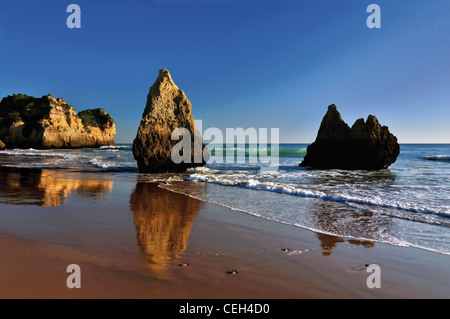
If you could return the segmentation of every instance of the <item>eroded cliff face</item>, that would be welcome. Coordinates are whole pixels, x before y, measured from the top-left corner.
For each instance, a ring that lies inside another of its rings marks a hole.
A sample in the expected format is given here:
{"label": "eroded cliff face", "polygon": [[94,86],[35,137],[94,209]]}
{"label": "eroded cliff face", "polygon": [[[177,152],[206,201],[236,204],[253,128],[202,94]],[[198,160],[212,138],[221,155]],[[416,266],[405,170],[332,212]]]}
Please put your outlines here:
{"label": "eroded cliff face", "polygon": [[[182,171],[188,168],[198,166],[204,165],[209,158],[209,154],[205,148],[191,112],[192,107],[190,102],[183,91],[174,83],[168,70],[161,69],[155,82],[151,87],[148,94],[146,107],[135,139],[133,143],[133,153],[138,165],[139,171],[144,173],[153,172],[165,172]],[[172,132],[178,128],[185,129],[189,131],[191,138],[190,144],[191,148],[190,161],[178,163],[174,163],[171,156],[172,148],[180,141],[171,139]]]}
{"label": "eroded cliff face", "polygon": [[36,98],[22,94],[4,97],[0,103],[0,139],[4,141],[7,148],[27,148],[46,149],[69,148],[92,148],[115,145],[114,138],[116,131],[114,122],[111,116],[103,109],[88,110],[77,114],[73,107],[60,98],[56,99],[49,94],[40,98]]}
{"label": "eroded cliff face", "polygon": [[345,123],[336,107],[333,103],[328,108],[327,112],[323,119],[315,142],[308,146],[306,156],[300,166],[309,166],[314,168],[333,169],[352,169],[375,170],[389,167],[395,161],[400,152],[400,148],[396,137],[390,133],[388,127],[380,124],[375,116],[369,115],[366,121],[362,118],[357,120],[351,128]]}

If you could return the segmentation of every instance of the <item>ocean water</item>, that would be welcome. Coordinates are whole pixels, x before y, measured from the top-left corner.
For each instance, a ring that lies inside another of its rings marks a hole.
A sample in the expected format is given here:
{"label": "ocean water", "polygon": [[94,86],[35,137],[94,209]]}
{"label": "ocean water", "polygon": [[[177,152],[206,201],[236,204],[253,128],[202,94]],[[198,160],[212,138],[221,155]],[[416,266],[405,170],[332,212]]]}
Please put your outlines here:
{"label": "ocean water", "polygon": [[[222,163],[208,162],[206,166],[189,170],[181,174],[139,174],[129,144],[98,149],[72,150],[8,150],[0,152],[2,166],[95,172],[109,174],[115,179],[135,181],[138,175],[140,180],[163,181],[162,186],[167,189],[273,221],[332,235],[408,247],[415,247],[450,255],[450,144],[402,144],[400,155],[390,168],[376,171],[316,170],[297,166],[306,154],[307,144],[280,144],[278,163],[274,163],[273,158],[267,156],[267,150],[241,146],[229,148],[223,145],[209,146],[214,155],[223,155]],[[232,163],[226,160],[226,153],[234,155]],[[206,187],[191,187],[192,183],[203,183]],[[191,183],[178,183],[185,180]]]}

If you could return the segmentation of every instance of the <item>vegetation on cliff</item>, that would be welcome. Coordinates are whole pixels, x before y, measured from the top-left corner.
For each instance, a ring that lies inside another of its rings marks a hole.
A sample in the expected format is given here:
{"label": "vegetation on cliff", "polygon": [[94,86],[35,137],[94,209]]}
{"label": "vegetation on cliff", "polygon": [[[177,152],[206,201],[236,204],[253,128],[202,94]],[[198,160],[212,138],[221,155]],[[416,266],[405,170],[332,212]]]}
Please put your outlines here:
{"label": "vegetation on cliff", "polygon": [[79,112],[78,115],[81,119],[84,126],[88,126],[97,127],[103,129],[110,128],[114,123],[113,118],[108,114],[107,114],[105,110],[101,108],[97,108],[99,109],[92,109]]}
{"label": "vegetation on cliff", "polygon": [[49,94],[38,98],[24,94],[13,94],[2,99],[0,103],[0,139],[5,143],[7,148],[39,148],[43,149],[56,148],[75,148],[114,145],[115,125],[111,116],[103,109],[96,109],[80,112],[81,117],[76,113],[72,106],[68,104],[61,98],[56,99]]}

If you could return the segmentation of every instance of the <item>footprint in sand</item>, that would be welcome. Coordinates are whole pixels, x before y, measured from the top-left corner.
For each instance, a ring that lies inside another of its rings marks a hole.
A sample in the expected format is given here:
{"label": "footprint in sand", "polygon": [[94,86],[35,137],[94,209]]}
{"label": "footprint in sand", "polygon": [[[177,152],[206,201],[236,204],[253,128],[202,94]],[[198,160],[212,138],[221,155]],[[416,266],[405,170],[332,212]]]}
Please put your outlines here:
{"label": "footprint in sand", "polygon": [[370,265],[369,263],[362,263],[364,264],[360,264],[350,268],[352,269],[350,270],[358,271],[358,272],[362,271],[366,271],[367,267],[371,266]]}
{"label": "footprint in sand", "polygon": [[181,263],[177,265],[180,267],[186,267],[190,264],[188,263]]}

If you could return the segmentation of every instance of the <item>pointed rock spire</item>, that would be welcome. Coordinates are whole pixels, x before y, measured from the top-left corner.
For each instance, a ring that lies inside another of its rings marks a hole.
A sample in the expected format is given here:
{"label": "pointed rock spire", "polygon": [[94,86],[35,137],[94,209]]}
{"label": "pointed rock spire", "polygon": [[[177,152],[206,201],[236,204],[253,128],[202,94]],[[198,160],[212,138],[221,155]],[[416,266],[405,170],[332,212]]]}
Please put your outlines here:
{"label": "pointed rock spire", "polygon": [[[197,128],[191,112],[192,107],[190,102],[183,91],[174,83],[168,70],[164,69],[160,69],[159,74],[156,80],[149,90],[147,98],[147,102],[137,134],[133,144],[133,155],[137,162],[138,166],[140,172],[158,172],[181,171],[191,167],[200,166],[205,164],[204,156],[205,146],[202,141],[200,133]],[[176,163],[172,160],[171,155],[172,149],[180,141],[171,139],[172,132],[177,128],[186,129],[190,132],[191,138],[191,161],[187,163],[186,162]]]}
{"label": "pointed rock spire", "polygon": [[330,169],[334,168],[341,169],[358,169],[375,170],[389,167],[396,159],[400,152],[400,148],[396,137],[390,133],[388,127],[380,125],[377,118],[373,115],[369,115],[366,122],[362,119],[358,119],[351,128],[344,122],[335,105],[333,104],[328,107],[327,112],[323,119],[315,142],[308,146],[306,156],[299,166],[307,166],[315,168],[321,168]]}

